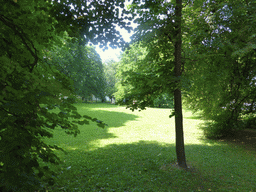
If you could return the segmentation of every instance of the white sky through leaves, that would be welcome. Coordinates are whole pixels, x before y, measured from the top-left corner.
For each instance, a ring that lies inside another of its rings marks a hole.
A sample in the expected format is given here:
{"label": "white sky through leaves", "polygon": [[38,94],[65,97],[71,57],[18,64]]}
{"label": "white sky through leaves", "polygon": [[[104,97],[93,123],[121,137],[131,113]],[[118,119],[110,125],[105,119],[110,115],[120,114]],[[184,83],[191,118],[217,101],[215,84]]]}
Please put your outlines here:
{"label": "white sky through leaves", "polygon": [[[110,59],[117,61],[119,60],[119,57],[121,52],[121,48],[116,49],[112,49],[112,48],[108,46],[108,49],[104,51],[97,45],[96,46],[96,50],[99,54],[102,60],[102,62],[104,62],[108,60],[112,60]],[[126,42],[130,42],[130,38],[132,34],[131,32],[130,34],[124,29],[118,29]]]}
{"label": "white sky through leaves", "polygon": [[[122,51],[121,48],[113,49],[112,48],[108,46],[108,49],[104,51],[103,50],[103,49],[98,46],[100,45],[96,45],[95,44],[96,50],[100,56],[102,60],[102,62],[106,62],[108,60],[113,60],[118,61],[121,59],[119,58]],[[121,29],[121,28],[117,26],[117,28],[120,32],[120,33],[126,42],[130,42],[131,41],[130,37],[132,36],[133,32],[129,33],[125,29]],[[136,28],[137,26],[138,25],[132,22],[131,23],[133,28]],[[127,6],[129,4],[129,0],[126,0],[125,5]]]}

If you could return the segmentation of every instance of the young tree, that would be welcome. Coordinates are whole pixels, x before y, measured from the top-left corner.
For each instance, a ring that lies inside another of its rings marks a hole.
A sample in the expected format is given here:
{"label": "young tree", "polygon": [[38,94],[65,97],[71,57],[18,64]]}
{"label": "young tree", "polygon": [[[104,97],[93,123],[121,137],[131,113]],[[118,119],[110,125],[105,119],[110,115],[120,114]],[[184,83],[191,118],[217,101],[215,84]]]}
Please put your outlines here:
{"label": "young tree", "polygon": [[176,151],[178,164],[180,167],[187,168],[185,154],[184,144],[183,123],[182,108],[181,91],[180,84],[180,80],[182,73],[182,59],[181,55],[182,49],[182,33],[181,29],[182,25],[182,0],[176,0],[175,15],[175,21],[174,26],[176,34],[174,42],[175,51],[174,52],[175,62],[174,73],[175,71],[176,82],[177,86],[174,91],[174,99],[175,119],[176,141]]}
{"label": "young tree", "polygon": [[[174,95],[174,100],[176,136],[176,143],[177,161],[179,166],[185,168],[187,167],[186,163],[184,146],[182,116],[181,88],[182,62],[181,54],[182,44],[182,1],[177,0],[175,3],[170,1],[152,1],[147,0],[143,1],[134,1],[131,5],[131,12],[135,12],[140,16],[134,21],[139,24],[133,37],[133,41],[136,42],[140,41],[142,46],[146,47],[147,53],[145,58],[135,61],[137,68],[135,71],[131,70],[127,73],[125,82],[130,83],[131,88],[123,97],[128,105],[133,110],[139,108],[143,109],[147,106],[151,106],[153,104],[153,100],[163,93],[167,92],[168,93]],[[126,52],[134,52],[133,47]],[[136,57],[132,57],[134,61]]]}

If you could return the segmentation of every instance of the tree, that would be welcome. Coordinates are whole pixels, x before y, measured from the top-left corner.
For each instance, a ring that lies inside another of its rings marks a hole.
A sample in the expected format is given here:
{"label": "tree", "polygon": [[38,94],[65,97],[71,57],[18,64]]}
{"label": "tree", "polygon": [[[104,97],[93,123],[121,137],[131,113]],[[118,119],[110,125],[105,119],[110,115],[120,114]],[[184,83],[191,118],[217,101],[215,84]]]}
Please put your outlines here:
{"label": "tree", "polygon": [[107,96],[111,99],[111,103],[114,97],[114,93],[117,91],[116,84],[117,82],[116,77],[116,73],[117,63],[113,60],[111,60],[104,63],[104,71],[106,82],[106,87],[105,92],[106,90],[106,96]]}
{"label": "tree", "polygon": [[[1,36],[0,41],[1,46],[0,59],[1,66],[0,71],[0,149],[0,191],[33,191],[43,189],[43,181],[47,182],[51,184],[54,178],[54,173],[49,169],[48,165],[43,165],[41,162],[58,164],[59,160],[52,150],[61,149],[57,146],[46,145],[41,138],[46,137],[52,137],[50,130],[59,126],[64,129],[66,133],[76,135],[79,133],[78,124],[88,124],[90,120],[96,122],[97,119],[86,116],[81,117],[76,111],[76,108],[72,105],[74,96],[74,91],[71,81],[65,74],[61,73],[53,63],[49,64],[50,60],[48,52],[53,50],[53,45],[63,46],[63,42],[61,38],[66,29],[71,36],[82,37],[87,41],[92,40],[96,41],[98,35],[91,30],[99,28],[98,39],[106,39],[102,43],[111,41],[112,45],[121,44],[114,39],[119,35],[115,30],[113,22],[122,26],[126,25],[118,16],[118,6],[123,5],[124,1],[114,1],[110,2],[94,1],[87,5],[85,1],[46,1],[42,0],[32,1],[21,0],[11,1],[1,1],[0,16],[0,32]],[[73,27],[81,27],[77,36]],[[102,5],[108,4],[112,4],[106,10]],[[58,107],[57,113],[49,110]],[[94,15],[99,15],[99,20],[95,19]],[[107,28],[105,36],[99,35],[104,32]],[[98,123],[99,126],[104,127],[104,123]],[[69,7],[72,3],[75,8]],[[90,6],[84,8],[82,5]]]}
{"label": "tree", "polygon": [[[122,55],[121,60],[118,64],[118,68],[117,77],[118,81],[116,85],[118,91],[115,93],[115,97],[118,103],[123,104],[125,103],[129,108],[133,110],[138,108],[145,109],[146,106],[153,106],[153,100],[144,100],[144,97],[150,93],[153,98],[153,92],[155,87],[151,87],[154,83],[155,79],[153,79],[153,73],[149,68],[145,68],[146,62],[145,62],[147,54],[146,49],[142,47],[140,43],[133,43]],[[147,81],[150,79],[151,77],[151,81]]]}
{"label": "tree", "polygon": [[65,43],[62,47],[56,46],[54,51],[49,52],[48,57],[52,58],[51,59],[48,64],[54,64],[60,72],[66,75],[72,79],[76,95],[80,96],[84,99],[86,99],[92,95],[94,95],[103,99],[105,96],[104,89],[105,91],[105,80],[104,76],[103,65],[100,57],[95,50],[95,48],[87,45],[80,45],[76,39],[66,37]]}
{"label": "tree", "polygon": [[[23,191],[34,189],[40,186],[39,178],[52,174],[48,170],[48,166],[43,167],[39,165],[40,160],[53,163],[58,163],[58,158],[53,154],[53,149],[58,149],[58,146],[50,146],[41,141],[41,137],[51,137],[52,135],[46,128],[53,128],[58,125],[65,127],[67,132],[74,134],[78,133],[76,123],[72,123],[67,121],[68,116],[78,117],[69,102],[61,106],[63,111],[69,110],[70,113],[64,117],[59,114],[52,114],[41,105],[44,104],[49,108],[51,103],[60,104],[64,102],[63,98],[59,99],[61,93],[67,92],[65,95],[70,95],[69,81],[56,70],[45,65],[43,61],[44,49],[50,48],[50,43],[55,42],[58,38],[53,35],[54,29],[48,24],[54,22],[48,17],[44,17],[44,9],[47,4],[43,7],[42,1],[29,3],[25,2],[17,3],[10,1],[6,1],[3,5],[0,17],[1,25],[1,102],[0,110],[1,112],[0,134],[1,138],[0,142],[1,150],[0,155],[1,191],[14,191],[18,190]],[[48,182],[52,182],[48,176]]]}
{"label": "tree", "polygon": [[[193,22],[195,27],[191,29],[198,32],[191,32],[196,35],[190,37],[190,51],[187,52],[190,59],[187,62],[187,77],[189,80],[189,90],[186,99],[187,104],[196,111],[200,110],[203,114],[205,118],[211,121],[204,130],[207,136],[213,138],[218,138],[230,135],[235,131],[245,126],[242,120],[246,115],[251,115],[255,114],[255,64],[255,33],[250,27],[255,24],[255,2],[251,1],[234,1],[230,2],[224,1],[217,2],[209,1],[206,6],[200,8],[202,14]],[[247,34],[246,37],[241,34]]]}
{"label": "tree", "polygon": [[[154,100],[160,95],[165,92],[174,95],[174,100],[176,135],[176,148],[178,165],[183,168],[187,168],[185,156],[183,133],[181,98],[181,85],[182,63],[181,53],[182,43],[182,18],[181,12],[182,8],[182,2],[177,0],[176,3],[157,1],[134,1],[131,5],[131,12],[135,12],[140,16],[134,21],[139,24],[133,37],[133,42],[141,42],[141,46],[146,48],[147,53],[145,58],[137,60],[137,57],[131,56],[135,51],[133,45],[127,52],[131,59],[128,63],[135,62],[137,68],[127,71],[123,83],[130,84],[130,87],[123,97],[125,99],[125,103],[133,110],[138,108],[145,109],[146,106],[152,106]],[[142,50],[137,48],[139,54]]]}
{"label": "tree", "polygon": [[181,56],[182,44],[182,34],[181,30],[182,22],[182,0],[176,0],[175,14],[175,18],[176,16],[174,27],[175,25],[175,30],[176,34],[174,43],[175,49],[174,55],[175,59],[175,66],[174,68],[175,76],[177,80],[176,82],[177,86],[175,90],[174,91],[174,99],[175,119],[176,140],[176,151],[178,164],[180,167],[187,168],[185,155],[184,144],[183,124],[182,109],[181,91],[180,86],[180,82],[179,78],[180,78],[182,74],[181,69],[182,71],[182,60]]}

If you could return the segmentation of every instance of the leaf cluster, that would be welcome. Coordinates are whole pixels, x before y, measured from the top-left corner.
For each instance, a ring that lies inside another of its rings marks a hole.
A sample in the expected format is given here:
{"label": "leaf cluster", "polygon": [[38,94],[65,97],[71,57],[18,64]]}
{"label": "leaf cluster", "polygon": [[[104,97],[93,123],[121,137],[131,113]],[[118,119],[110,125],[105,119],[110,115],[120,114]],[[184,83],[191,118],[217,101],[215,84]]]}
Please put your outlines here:
{"label": "leaf cluster", "polygon": [[112,47],[123,46],[125,43],[120,33],[116,28],[116,25],[129,31],[132,29],[131,25],[123,19],[125,17],[127,21],[131,20],[132,16],[127,14],[127,12],[124,8],[124,0],[116,0],[106,1],[96,0],[92,1],[82,0],[68,0],[70,1],[62,0],[54,0],[50,9],[50,15],[55,18],[58,22],[55,26],[58,31],[67,31],[71,37],[75,37],[80,38],[84,45],[90,41],[95,44],[100,42],[101,46],[105,47],[109,42]]}

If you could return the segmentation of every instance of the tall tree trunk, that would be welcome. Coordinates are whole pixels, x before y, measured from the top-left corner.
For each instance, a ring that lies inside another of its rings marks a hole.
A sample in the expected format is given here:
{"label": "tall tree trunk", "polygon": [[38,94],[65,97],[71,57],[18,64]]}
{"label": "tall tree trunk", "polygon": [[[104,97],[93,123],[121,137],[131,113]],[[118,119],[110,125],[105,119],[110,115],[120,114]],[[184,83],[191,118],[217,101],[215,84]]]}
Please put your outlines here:
{"label": "tall tree trunk", "polygon": [[[176,147],[177,161],[179,166],[185,168],[187,168],[186,161],[184,145],[183,123],[182,108],[181,92],[180,87],[180,80],[177,80],[177,87],[174,92],[174,100],[175,116],[175,120],[176,140]],[[175,77],[180,78],[181,76],[181,52],[182,40],[181,25],[182,19],[181,21],[182,11],[182,0],[176,0],[175,15],[176,19],[175,20],[176,35],[175,40],[175,50],[174,54],[175,58],[175,70],[174,68],[175,73]]]}

